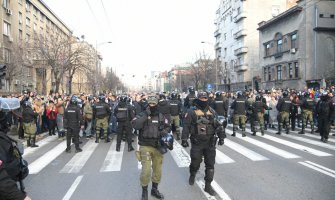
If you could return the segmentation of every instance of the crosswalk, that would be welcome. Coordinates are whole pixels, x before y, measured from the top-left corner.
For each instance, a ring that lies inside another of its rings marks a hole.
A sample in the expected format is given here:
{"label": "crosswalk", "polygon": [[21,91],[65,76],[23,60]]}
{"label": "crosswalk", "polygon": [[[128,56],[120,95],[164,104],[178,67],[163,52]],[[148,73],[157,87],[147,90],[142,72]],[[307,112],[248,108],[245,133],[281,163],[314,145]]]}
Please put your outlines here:
{"label": "crosswalk", "polygon": [[[288,134],[276,135],[274,130],[268,129],[263,137],[259,134],[255,137],[251,136],[251,132],[250,128],[246,128],[247,137],[242,137],[239,130],[234,138],[228,135],[232,134],[232,127],[230,124],[226,129],[227,137],[223,146],[218,146],[216,150],[216,165],[233,165],[242,162],[268,162],[279,157],[283,159],[295,160],[298,165],[335,179],[335,172],[332,166],[323,166],[317,163],[310,161],[311,156],[320,157],[331,158],[335,152],[335,142],[333,138],[329,138],[329,143],[322,143],[317,135],[308,133],[300,135],[295,132]],[[82,145],[83,152],[75,154],[66,154],[71,157],[58,172],[62,174],[80,174],[87,163],[96,153],[101,152],[97,150],[100,144],[107,146],[103,156],[104,158],[100,163],[96,163],[98,173],[118,172],[123,170],[125,145],[122,141],[120,153],[116,151],[116,141],[114,140],[110,143],[95,144],[94,140],[89,140]],[[33,158],[34,153],[40,151],[47,146],[53,144],[53,147],[30,162],[29,168],[31,175],[37,175],[40,173],[58,157],[65,153],[66,141],[59,141],[54,137],[48,137],[38,142],[39,148],[26,148],[24,157]],[[188,168],[191,161],[189,150],[191,148],[183,148],[178,141],[175,141],[173,151],[169,151],[165,156],[171,156],[175,166],[179,168]],[[228,194],[223,190],[217,182],[213,181],[213,186],[218,195],[215,197],[208,196],[203,190],[204,182],[198,178],[195,183],[203,192],[206,199],[230,199]],[[69,190],[63,199],[70,199],[71,196],[83,177],[79,175],[73,184],[72,191]],[[141,163],[137,161],[134,154],[133,163],[139,171],[141,168]],[[264,152],[267,152],[265,156]]]}

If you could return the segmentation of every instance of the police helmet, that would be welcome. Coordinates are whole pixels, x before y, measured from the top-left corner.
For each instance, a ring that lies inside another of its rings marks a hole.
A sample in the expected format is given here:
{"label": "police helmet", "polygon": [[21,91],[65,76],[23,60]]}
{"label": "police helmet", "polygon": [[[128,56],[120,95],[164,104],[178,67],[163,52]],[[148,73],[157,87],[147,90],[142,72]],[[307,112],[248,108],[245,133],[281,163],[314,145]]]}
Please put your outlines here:
{"label": "police helmet", "polygon": [[189,87],[188,89],[191,94],[193,92],[194,94],[195,91],[193,87],[193,86]]}
{"label": "police helmet", "polygon": [[160,141],[160,147],[159,149],[162,154],[165,154],[167,151],[167,149],[172,150],[173,150],[173,148],[174,138],[172,134],[167,134],[161,137],[159,143]]}
{"label": "police helmet", "polygon": [[88,101],[92,101],[93,100],[93,96],[89,95],[91,96],[88,96]]}
{"label": "police helmet", "polygon": [[25,100],[23,104],[24,106],[28,107],[32,107],[32,103],[28,100]]}
{"label": "police helmet", "polygon": [[120,98],[120,102],[127,102],[128,98],[126,95],[122,95]]}
{"label": "police helmet", "polygon": [[105,102],[106,97],[102,94],[100,94],[98,98],[100,100],[98,101]]}
{"label": "police helmet", "polygon": [[207,92],[198,92],[197,98],[199,99],[202,98],[207,98],[208,100],[208,96]]}
{"label": "police helmet", "polygon": [[77,105],[78,101],[78,97],[74,95],[73,95],[70,100],[70,104]]}
{"label": "police helmet", "polygon": [[171,97],[172,99],[176,99],[177,98],[177,94],[175,93],[171,93]]}
{"label": "police helmet", "polygon": [[283,91],[282,96],[284,97],[288,97],[288,91]]}
{"label": "police helmet", "polygon": [[165,99],[166,99],[166,98],[165,94],[161,93],[159,95],[159,99],[162,99],[160,100]]}
{"label": "police helmet", "polygon": [[243,95],[242,91],[237,91],[236,94],[237,98],[239,98],[243,96]]}
{"label": "police helmet", "polygon": [[305,92],[304,95],[305,99],[306,98],[310,97],[310,93],[309,92]]}
{"label": "police helmet", "polygon": [[149,103],[147,104],[153,104],[157,105],[158,103],[158,98],[157,100],[156,96],[148,96],[147,102]]}
{"label": "police helmet", "polygon": [[255,100],[257,101],[261,101],[262,100],[262,96],[258,94],[258,96],[257,94]]}
{"label": "police helmet", "polygon": [[216,93],[215,91],[215,95],[217,98],[221,96],[222,94],[222,92],[221,91],[217,91]]}
{"label": "police helmet", "polygon": [[327,91],[323,91],[321,94],[322,97],[324,97],[328,96],[328,92]]}

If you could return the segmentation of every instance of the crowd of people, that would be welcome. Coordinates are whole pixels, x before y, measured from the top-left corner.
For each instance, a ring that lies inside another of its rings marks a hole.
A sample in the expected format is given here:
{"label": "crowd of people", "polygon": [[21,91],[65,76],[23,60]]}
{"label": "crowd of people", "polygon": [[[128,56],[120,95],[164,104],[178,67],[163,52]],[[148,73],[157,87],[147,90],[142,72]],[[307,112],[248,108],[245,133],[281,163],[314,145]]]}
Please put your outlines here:
{"label": "crowd of people", "polygon": [[[215,146],[224,144],[225,132],[228,123],[233,123],[233,138],[240,129],[243,137],[247,136],[246,125],[249,121],[253,137],[258,130],[264,135],[267,129],[278,130],[277,134],[281,134],[284,129],[286,134],[299,128],[299,134],[305,134],[306,127],[310,125],[312,134],[319,132],[322,142],[327,142],[331,128],[335,123],[335,87],[315,89],[306,89],[301,91],[286,89],[276,89],[256,91],[238,91],[234,93],[222,91],[210,92],[196,92],[193,87],[189,88],[188,94],[184,93],[179,94],[175,92],[167,93],[155,93],[151,94],[139,93],[116,95],[111,93],[97,95],[83,94],[69,95],[50,92],[50,95],[39,95],[31,91],[25,91],[20,95],[11,95],[6,98],[17,98],[20,102],[21,107],[6,115],[6,123],[11,124],[17,132],[19,139],[26,140],[26,146],[34,148],[39,146],[36,143],[42,133],[46,133],[50,136],[57,135],[60,140],[67,140],[66,152],[71,153],[71,143],[75,143],[75,152],[79,153],[83,150],[78,146],[82,143],[80,138],[95,139],[96,144],[104,140],[107,144],[116,134],[116,151],[120,151],[121,140],[127,141],[129,152],[134,150],[133,145],[134,137],[138,137],[140,148],[136,154],[143,167],[140,179],[142,187],[142,200],[148,199],[147,190],[151,167],[154,171],[153,184],[151,194],[160,200],[164,198],[157,188],[161,178],[162,156],[169,149],[173,149],[173,139],[181,140],[181,145],[185,148],[189,147],[189,138],[191,143],[191,158],[189,184],[193,184],[203,156],[206,164],[205,177],[205,191],[214,196],[215,192],[211,186],[214,174]],[[255,129],[258,123],[259,129]]]}

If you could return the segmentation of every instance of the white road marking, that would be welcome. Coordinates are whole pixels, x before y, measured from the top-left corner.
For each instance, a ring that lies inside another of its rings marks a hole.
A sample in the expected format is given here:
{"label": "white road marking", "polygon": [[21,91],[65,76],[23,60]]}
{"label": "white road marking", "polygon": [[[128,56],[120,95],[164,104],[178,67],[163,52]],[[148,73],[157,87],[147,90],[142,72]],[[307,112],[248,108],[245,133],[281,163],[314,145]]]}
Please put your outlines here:
{"label": "white road marking", "polygon": [[[333,174],[327,171],[315,166],[311,164],[307,163],[307,161],[305,162],[298,162],[298,163],[303,165],[307,167],[315,170],[329,176],[333,178],[335,178],[335,174]],[[321,166],[324,168],[326,167]],[[329,170],[331,169],[326,168]]]}
{"label": "white road marking", "polygon": [[88,140],[86,144],[83,147],[83,151],[74,155],[74,156],[63,168],[60,172],[61,173],[79,173],[80,171],[84,166],[98,145],[98,143],[96,143],[92,140]]}
{"label": "white road marking", "polygon": [[205,196],[207,200],[216,200],[216,197],[214,196],[209,195],[208,193],[204,191],[205,183],[201,180],[196,180],[196,183],[201,190],[202,192]]}
{"label": "white road marking", "polygon": [[335,171],[325,167],[316,163],[314,163],[310,161],[304,161],[307,163],[315,166],[327,171],[331,173],[335,174]]}
{"label": "white road marking", "polygon": [[287,134],[283,134],[284,137],[286,137],[296,140],[311,144],[325,148],[332,150],[335,150],[335,146],[321,142],[322,141],[317,141],[305,138]]}
{"label": "white road marking", "polygon": [[174,141],[173,150],[171,151],[170,152],[172,156],[176,163],[177,163],[178,167],[189,167],[191,160],[190,156],[189,155],[181,145],[176,141]]}
{"label": "white road marking", "polygon": [[[318,133],[316,134],[312,134],[306,133],[302,135],[308,137],[318,139],[318,141],[320,141],[321,137]],[[329,138],[328,141],[330,142],[334,142],[335,144],[335,139],[333,139]],[[298,133],[298,131],[294,131],[297,133]]]}
{"label": "white road marking", "polygon": [[254,161],[256,161],[269,160],[269,159],[247,148],[243,146],[228,139],[225,139],[225,145],[230,148],[241,154],[246,157]]}
{"label": "white road marking", "polygon": [[211,184],[213,189],[214,189],[218,196],[223,200],[231,200],[231,199],[227,194],[218,184],[214,179]]}
{"label": "white road marking", "polygon": [[38,173],[49,164],[62,153],[63,153],[66,148],[66,141],[63,141],[51,150],[46,153],[42,156],[29,165],[29,174],[36,174]]}
{"label": "white road marking", "polygon": [[218,164],[230,163],[234,163],[235,161],[223,153],[217,149],[216,148],[216,153],[215,162]]}
{"label": "white road marking", "polygon": [[102,167],[101,166],[100,172],[121,171],[122,160],[123,158],[123,153],[125,145],[125,143],[121,141],[120,152],[117,152],[116,149],[116,141],[113,141],[109,150],[106,157]]}
{"label": "white road marking", "polygon": [[78,176],[74,182],[71,186],[69,190],[68,190],[66,194],[63,198],[62,200],[70,200],[71,197],[82,180],[83,176]]}
{"label": "white road marking", "polygon": [[[136,137],[136,151],[139,151],[140,145],[138,143],[138,137]],[[141,162],[139,160],[138,162],[138,169],[141,170],[142,168]]]}

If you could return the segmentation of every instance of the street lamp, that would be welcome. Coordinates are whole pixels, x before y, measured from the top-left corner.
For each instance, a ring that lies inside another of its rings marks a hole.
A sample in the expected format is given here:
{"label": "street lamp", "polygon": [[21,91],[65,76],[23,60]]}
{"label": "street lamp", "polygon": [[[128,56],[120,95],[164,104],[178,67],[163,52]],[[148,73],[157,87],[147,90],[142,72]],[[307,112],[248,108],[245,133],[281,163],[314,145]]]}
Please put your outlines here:
{"label": "street lamp", "polygon": [[[217,73],[218,69],[217,58],[215,55],[215,89],[217,92],[218,88],[218,81],[217,83],[218,75]],[[202,41],[201,42],[202,44],[206,44],[205,43],[213,46],[214,48],[214,44],[210,42]]]}
{"label": "street lamp", "polygon": [[97,40],[96,42],[96,46],[95,51],[96,49],[96,55],[95,59],[97,60],[95,60],[96,64],[96,69],[95,78],[95,82],[96,86],[95,84],[93,93],[96,94],[97,90],[96,92],[97,88],[97,77],[98,73],[97,73],[99,65],[98,67],[98,47],[104,44],[108,44],[112,43],[111,41],[101,42],[102,43],[97,43]]}

